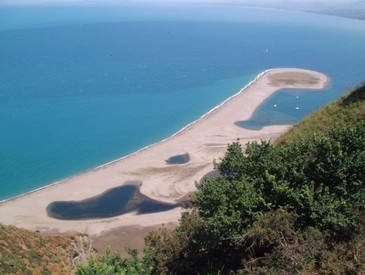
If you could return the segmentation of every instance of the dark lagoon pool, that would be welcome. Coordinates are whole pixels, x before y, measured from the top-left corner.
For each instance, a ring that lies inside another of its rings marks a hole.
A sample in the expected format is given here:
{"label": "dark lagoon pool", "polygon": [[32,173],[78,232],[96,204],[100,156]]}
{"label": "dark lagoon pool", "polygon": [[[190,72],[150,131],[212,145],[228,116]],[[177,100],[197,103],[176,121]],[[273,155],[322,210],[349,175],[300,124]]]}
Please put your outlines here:
{"label": "dark lagoon pool", "polygon": [[67,220],[97,219],[100,218],[108,218],[124,214],[130,212],[135,211],[139,214],[143,214],[166,211],[183,206],[184,202],[179,202],[175,204],[170,204],[157,201],[150,198],[140,193],[139,188],[140,182],[131,182],[129,184],[109,189],[101,194],[81,201],[55,201],[48,205],[47,210],[48,216],[58,219]]}

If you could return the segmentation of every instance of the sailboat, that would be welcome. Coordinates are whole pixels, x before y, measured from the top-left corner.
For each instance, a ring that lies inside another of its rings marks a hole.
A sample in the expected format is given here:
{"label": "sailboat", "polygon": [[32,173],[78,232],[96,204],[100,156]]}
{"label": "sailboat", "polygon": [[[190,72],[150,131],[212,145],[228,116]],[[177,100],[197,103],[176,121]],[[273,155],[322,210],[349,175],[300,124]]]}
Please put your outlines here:
{"label": "sailboat", "polygon": [[[299,99],[299,95],[297,90],[296,100],[297,99]],[[299,106],[296,106],[295,109],[298,110],[300,109]]]}

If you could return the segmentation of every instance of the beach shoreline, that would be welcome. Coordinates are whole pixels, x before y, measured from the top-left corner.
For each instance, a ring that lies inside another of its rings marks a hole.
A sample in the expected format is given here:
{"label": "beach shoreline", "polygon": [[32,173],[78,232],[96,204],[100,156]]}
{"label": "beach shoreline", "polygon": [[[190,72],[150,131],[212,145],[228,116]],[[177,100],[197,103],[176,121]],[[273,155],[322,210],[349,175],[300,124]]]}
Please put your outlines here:
{"label": "beach shoreline", "polygon": [[[323,89],[329,82],[329,78],[322,73],[301,69],[287,68],[265,70],[238,92],[205,114],[197,120],[189,124],[171,136],[156,143],[145,147],[131,154],[71,177],[16,197],[0,202],[0,222],[43,232],[63,233],[81,231],[96,236],[105,233],[122,226],[152,226],[163,224],[177,223],[182,209],[176,208],[169,211],[146,214],[130,213],[110,218],[104,218],[89,220],[59,220],[51,218],[47,215],[46,209],[49,204],[55,201],[80,201],[100,194],[109,189],[136,181],[141,181],[140,192],[148,197],[162,202],[173,203],[195,190],[194,182],[198,181],[213,169],[213,159],[217,159],[223,156],[228,144],[238,139],[245,143],[256,140],[267,139],[274,139],[288,129],[291,125],[269,126],[257,131],[245,129],[235,125],[236,121],[249,119],[255,111],[266,99],[279,90],[285,88],[293,88],[313,90]],[[189,153],[189,162],[182,164],[168,164],[166,160],[172,156],[179,155]]]}
{"label": "beach shoreline", "polygon": [[89,172],[96,171],[103,168],[133,156],[148,149],[152,147],[160,144],[178,135],[185,130],[192,126],[196,123],[208,116],[213,112],[218,109],[231,99],[233,99],[241,93],[245,91],[248,87],[256,82],[263,74],[267,73],[274,69],[268,69],[257,75],[255,79],[251,81],[236,93],[222,102],[218,105],[214,107],[206,113],[204,114],[196,120],[188,124],[179,130],[168,137],[161,140],[155,143],[146,146],[141,148],[136,151],[129,154],[108,162],[86,170],[71,176],[51,183],[22,194],[12,197],[6,199],[0,200],[0,204],[20,198],[31,194],[51,187],[55,185],[60,184],[65,181],[70,180],[75,177],[77,177]]}

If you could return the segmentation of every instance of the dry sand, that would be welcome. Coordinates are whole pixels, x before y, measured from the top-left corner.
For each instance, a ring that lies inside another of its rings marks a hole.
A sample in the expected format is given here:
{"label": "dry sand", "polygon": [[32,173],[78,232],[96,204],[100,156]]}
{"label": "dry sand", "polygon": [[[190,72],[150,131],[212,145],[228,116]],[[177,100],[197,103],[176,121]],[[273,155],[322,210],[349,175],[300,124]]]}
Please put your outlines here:
{"label": "dry sand", "polygon": [[[255,140],[266,139],[273,139],[288,129],[291,125],[265,127],[258,131],[249,130],[236,126],[235,122],[249,119],[259,105],[266,99],[281,88],[321,89],[327,85],[329,79],[322,73],[300,69],[290,69],[286,68],[266,71],[244,89],[198,121],[190,125],[172,137],[129,156],[106,165],[62,181],[51,186],[0,204],[0,223],[10,224],[29,229],[44,232],[58,232],[63,233],[77,231],[82,231],[94,236],[106,234],[120,227],[130,227],[137,226],[148,227],[166,224],[177,223],[182,209],[176,208],[170,211],[139,215],[134,212],[111,218],[74,221],[57,220],[47,216],[46,207],[54,201],[78,201],[101,194],[108,189],[122,185],[132,181],[142,181],[141,192],[154,199],[172,203],[196,189],[194,183],[198,181],[213,169],[212,161],[223,156],[228,144],[239,139],[244,143]],[[173,156],[185,154],[189,154],[190,160],[184,164],[169,164],[165,161]]]}

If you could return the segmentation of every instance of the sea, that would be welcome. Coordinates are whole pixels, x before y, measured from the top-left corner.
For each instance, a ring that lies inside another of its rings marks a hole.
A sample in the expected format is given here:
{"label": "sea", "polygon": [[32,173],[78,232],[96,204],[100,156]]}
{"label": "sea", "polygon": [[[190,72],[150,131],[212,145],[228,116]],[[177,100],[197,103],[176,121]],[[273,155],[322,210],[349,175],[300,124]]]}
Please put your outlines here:
{"label": "sea", "polygon": [[296,67],[321,71],[332,78],[327,88],[321,91],[310,91],[287,89],[282,90],[264,102],[249,121],[242,122],[242,127],[257,129],[267,125],[296,123],[315,110],[339,97],[362,82],[365,77],[365,21],[324,15],[269,9],[260,9],[229,5],[200,5],[121,3],[80,2],[64,4],[0,5],[0,200],[9,199],[83,172],[125,156],[169,137],[190,123],[196,120],[244,87],[260,73],[271,68]]}

